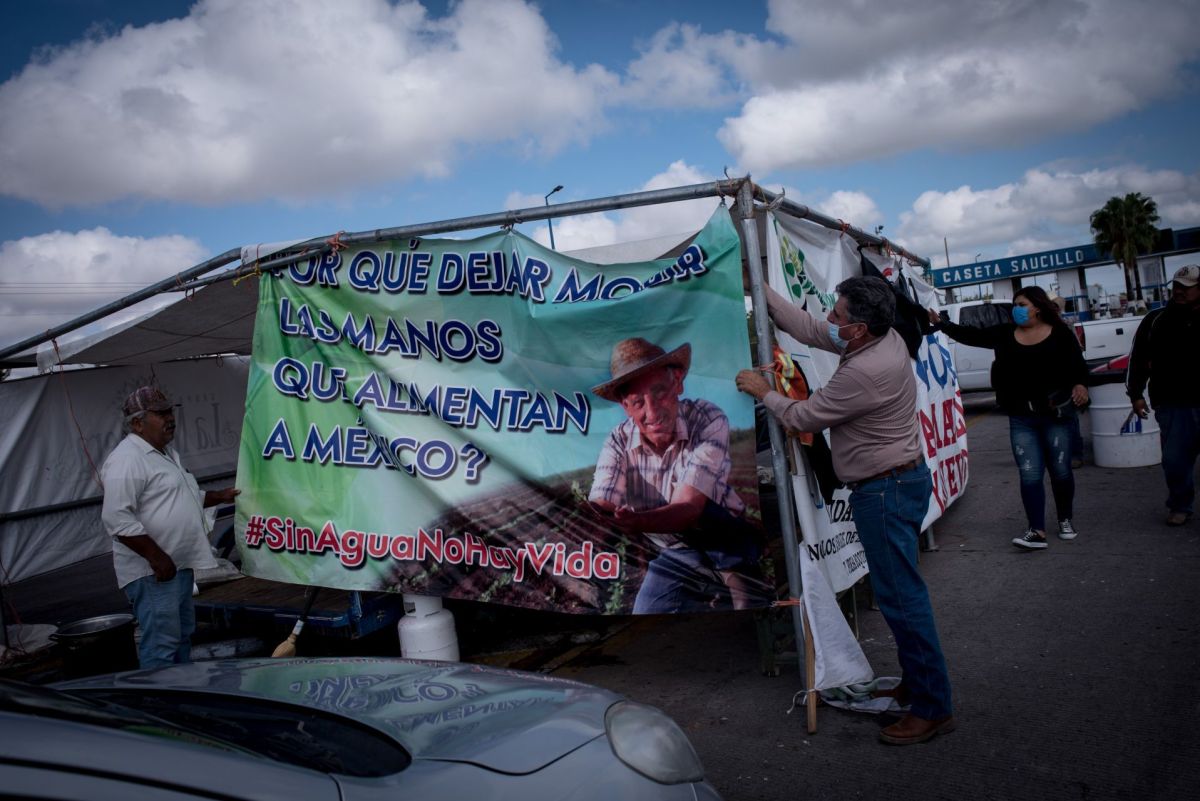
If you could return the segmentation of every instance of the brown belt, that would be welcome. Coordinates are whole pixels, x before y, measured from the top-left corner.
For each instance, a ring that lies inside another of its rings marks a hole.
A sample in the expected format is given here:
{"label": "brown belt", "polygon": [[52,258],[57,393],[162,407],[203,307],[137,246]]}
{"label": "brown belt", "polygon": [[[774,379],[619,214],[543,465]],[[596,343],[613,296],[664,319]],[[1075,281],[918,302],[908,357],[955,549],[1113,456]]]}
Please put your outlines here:
{"label": "brown belt", "polygon": [[847,483],[852,489],[869,482],[893,476],[913,469],[924,462],[919,457],[908,462],[899,465],[866,478]]}

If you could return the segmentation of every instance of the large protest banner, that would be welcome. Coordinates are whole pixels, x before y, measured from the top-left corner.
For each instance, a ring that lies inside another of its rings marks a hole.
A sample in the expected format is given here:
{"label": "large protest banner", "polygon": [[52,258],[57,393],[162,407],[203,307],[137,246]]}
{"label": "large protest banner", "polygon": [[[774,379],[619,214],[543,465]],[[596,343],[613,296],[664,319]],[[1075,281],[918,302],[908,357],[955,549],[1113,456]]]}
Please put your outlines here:
{"label": "large protest banner", "polygon": [[[274,580],[353,589],[411,592],[581,613],[618,613],[731,608],[739,578],[758,579],[756,533],[761,531],[754,460],[753,403],[736,391],[733,376],[750,362],[738,237],[723,205],[677,259],[598,266],[558,254],[511,230],[469,240],[415,239],[336,251],[262,280],[239,464],[237,535],[245,573]],[[682,483],[701,488],[706,498],[704,515],[726,518],[720,538],[670,517]],[[739,605],[766,605],[770,592],[745,603]],[[685,551],[700,563],[679,565]]]}
{"label": "large protest banner", "polygon": [[[872,671],[836,603],[836,593],[846,590],[869,571],[849,505],[850,490],[833,476],[831,460],[819,456],[828,436],[809,447],[789,437],[796,473],[792,479],[801,531],[800,565],[805,607],[816,650],[815,689],[827,689],[870,680]],[[912,366],[918,381],[915,414],[921,427],[924,455],[933,477],[933,492],[924,522],[926,528],[965,490],[967,474],[966,428],[953,363],[943,334],[930,334],[922,339]],[[836,286],[847,277],[863,274],[857,243],[849,236],[776,211],[768,219],[766,248],[769,286],[816,316],[824,318],[836,303]],[[781,331],[776,333],[781,348],[792,357],[813,391],[823,386],[838,367],[840,355],[803,345]],[[919,306],[937,306],[933,290],[921,281],[905,276]],[[865,252],[893,283],[900,277],[890,266],[891,257]]]}

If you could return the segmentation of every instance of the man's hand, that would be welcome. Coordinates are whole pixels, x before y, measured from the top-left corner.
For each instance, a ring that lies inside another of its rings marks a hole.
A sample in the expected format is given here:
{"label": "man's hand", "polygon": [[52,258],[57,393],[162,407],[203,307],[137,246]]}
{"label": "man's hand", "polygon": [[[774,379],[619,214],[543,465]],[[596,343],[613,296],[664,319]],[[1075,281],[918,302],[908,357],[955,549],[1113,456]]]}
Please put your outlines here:
{"label": "man's hand", "polygon": [[205,492],[203,504],[205,508],[217,505],[224,504],[233,503],[235,499],[242,491],[234,487],[229,487],[218,490],[210,490]]}
{"label": "man's hand", "polygon": [[737,374],[735,381],[737,389],[760,400],[773,389],[763,376],[754,370],[744,369]]}
{"label": "man's hand", "polygon": [[1146,400],[1142,398],[1132,400],[1132,405],[1133,411],[1137,414],[1139,418],[1144,419],[1148,418],[1149,414],[1149,409]]}
{"label": "man's hand", "polygon": [[1075,385],[1072,390],[1072,400],[1077,407],[1081,407],[1087,404],[1089,400],[1089,394],[1085,386],[1081,384],[1082,385]]}
{"label": "man's hand", "polygon": [[584,500],[581,505],[582,510],[593,518],[609,524],[613,523],[613,514],[614,508],[610,503],[603,501],[598,501]]}
{"label": "man's hand", "polygon": [[616,508],[612,519],[615,526],[627,533],[645,533],[645,521],[642,513],[636,512],[627,505]]}
{"label": "man's hand", "polygon": [[633,530],[630,525],[630,515],[635,514],[630,507],[624,506],[619,509],[609,502],[603,501],[589,501],[583,501],[582,507],[590,517],[607,526],[617,528],[631,534]]}
{"label": "man's hand", "polygon": [[168,554],[147,534],[133,536],[122,536],[119,541],[131,550],[146,560],[150,566],[156,579],[161,582],[171,580],[176,574],[176,565]]}
{"label": "man's hand", "polygon": [[177,568],[171,557],[159,549],[157,554],[149,559],[149,561],[157,581],[162,582],[169,581],[174,578],[177,572]]}

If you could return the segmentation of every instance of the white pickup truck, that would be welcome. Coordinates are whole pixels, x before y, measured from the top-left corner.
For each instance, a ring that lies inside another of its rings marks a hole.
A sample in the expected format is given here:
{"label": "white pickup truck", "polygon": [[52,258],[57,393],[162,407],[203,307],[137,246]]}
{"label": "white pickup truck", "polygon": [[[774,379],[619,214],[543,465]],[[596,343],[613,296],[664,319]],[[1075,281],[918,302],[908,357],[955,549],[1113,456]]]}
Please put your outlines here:
{"label": "white pickup truck", "polygon": [[1074,324],[1073,328],[1082,348],[1085,360],[1090,367],[1128,353],[1131,349],[1135,333],[1143,317],[1139,316],[1127,316],[1114,318],[1105,318]]}

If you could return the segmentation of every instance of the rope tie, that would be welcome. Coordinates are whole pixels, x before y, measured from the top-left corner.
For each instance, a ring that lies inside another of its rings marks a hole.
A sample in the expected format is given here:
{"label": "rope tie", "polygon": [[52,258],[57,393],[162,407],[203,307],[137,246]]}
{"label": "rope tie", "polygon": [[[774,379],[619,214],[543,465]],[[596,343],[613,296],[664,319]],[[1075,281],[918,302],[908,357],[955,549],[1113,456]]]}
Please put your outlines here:
{"label": "rope tie", "polygon": [[341,241],[341,237],[346,233],[343,229],[325,241],[328,244],[334,253],[347,248],[348,244]]}
{"label": "rope tie", "polygon": [[236,287],[241,282],[249,278],[262,276],[257,256],[255,260],[250,266],[250,268],[245,274],[241,274],[242,266],[237,269],[238,275],[232,281],[232,286]]}
{"label": "rope tie", "polygon": [[767,211],[773,212],[781,206],[785,198],[785,188],[781,187],[779,192],[776,198],[768,203],[766,207]]}
{"label": "rope tie", "polygon": [[851,226],[850,224],[844,221],[839,218],[838,221],[840,228],[839,238],[845,235]]}

